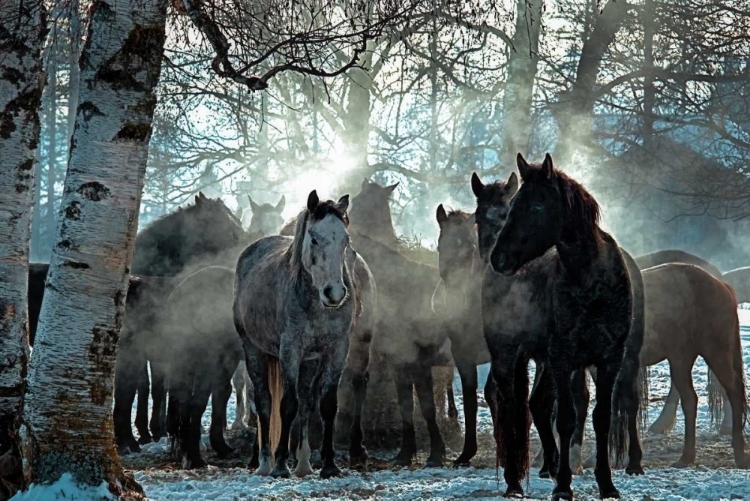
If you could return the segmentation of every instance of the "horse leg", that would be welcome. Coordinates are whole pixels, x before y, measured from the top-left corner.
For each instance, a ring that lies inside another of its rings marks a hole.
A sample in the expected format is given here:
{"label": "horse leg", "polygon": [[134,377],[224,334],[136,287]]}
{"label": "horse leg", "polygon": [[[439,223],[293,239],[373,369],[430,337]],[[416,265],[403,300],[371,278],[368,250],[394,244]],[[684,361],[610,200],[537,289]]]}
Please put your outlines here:
{"label": "horse leg", "polygon": [[573,370],[564,360],[565,355],[556,356],[552,352],[550,367],[557,392],[557,412],[556,425],[559,436],[559,465],[556,479],[557,484],[553,491],[552,500],[569,499],[573,497],[571,486],[572,480],[572,471],[570,467],[570,445],[575,426],[575,410],[573,404],[571,390],[571,377]]}
{"label": "horse leg", "polygon": [[447,408],[448,417],[453,420],[457,420],[458,416],[458,412],[457,407],[455,401],[455,397],[454,393],[453,384],[451,383],[447,390],[447,400],[448,410]]}
{"label": "horse leg", "polygon": [[443,462],[446,451],[444,442],[439,428],[437,422],[436,410],[434,396],[434,387],[431,369],[430,365],[425,365],[419,364],[413,368],[412,374],[412,378],[417,394],[423,417],[426,422],[430,438],[430,455],[425,463],[425,467],[439,467],[443,466]]}
{"label": "horse leg", "polygon": [[152,438],[148,424],[148,416],[149,398],[150,384],[148,370],[148,361],[144,358],[139,363],[136,375],[137,387],[137,405],[135,423],[139,436],[139,443],[144,444],[152,442]]}
{"label": "horse leg", "polygon": [[292,449],[296,451],[297,464],[294,472],[296,476],[301,478],[313,473],[313,469],[310,463],[311,453],[308,428],[310,415],[314,406],[314,400],[318,392],[320,375],[323,364],[314,359],[313,361],[304,361],[300,366],[299,377],[298,395],[299,407],[295,424],[298,430],[295,434],[297,439],[292,443]]}
{"label": "horse leg", "polygon": [[245,366],[244,361],[241,361],[233,374],[232,381],[236,396],[236,404],[235,419],[231,428],[233,430],[239,430],[243,428],[245,424],[246,404],[245,382],[244,378]]}
{"label": "horse leg", "polygon": [[[542,447],[532,461],[530,466],[537,468],[543,468],[544,464],[544,448]],[[533,385],[532,386],[532,397],[538,386],[543,369],[541,364],[536,363],[536,368]],[[536,427],[536,418],[533,417],[533,410],[531,407],[531,398],[530,400],[530,409],[532,413],[532,417]],[[546,476],[540,478],[548,478],[549,476],[548,471]],[[487,379],[489,383],[491,377]],[[493,426],[495,424],[493,419]],[[540,470],[540,477],[542,473]]]}
{"label": "horse leg", "polygon": [[455,467],[464,466],[469,466],[472,458],[474,457],[477,451],[477,414],[478,408],[477,393],[478,383],[477,370],[475,365],[471,363],[461,363],[457,361],[456,365],[461,379],[464,407],[465,437],[463,451],[453,463]]}
{"label": "horse leg", "polygon": [[586,375],[586,370],[578,370],[573,373],[571,383],[573,404],[575,411],[575,426],[571,441],[570,458],[571,470],[573,474],[579,474],[582,469],[582,446],[585,430],[585,425],[590,399]]}
{"label": "horse leg", "polygon": [[402,421],[402,444],[401,449],[397,455],[392,461],[395,465],[407,467],[411,465],[413,457],[416,455],[416,438],[413,420],[413,389],[411,377],[411,371],[407,365],[397,365],[392,367],[392,371],[393,377],[396,387]]}
{"label": "horse leg", "polygon": [[131,423],[131,412],[138,388],[140,374],[137,367],[124,357],[120,357],[116,365],[116,375],[114,383],[114,402],[113,418],[118,454],[124,455],[130,452],[140,452],[140,446],[133,433]]}
{"label": "horse leg", "polygon": [[341,475],[341,471],[335,463],[335,453],[333,444],[335,420],[338,408],[337,396],[338,392],[338,386],[346,361],[349,343],[347,336],[338,346],[324,370],[322,382],[323,383],[322,396],[319,407],[324,429],[321,453],[322,466],[320,474],[321,478],[325,479]]}
{"label": "horse leg", "polygon": [[369,457],[366,449],[363,444],[362,417],[366,395],[368,379],[367,369],[369,362],[370,341],[373,333],[368,332],[361,336],[354,337],[350,343],[349,352],[346,362],[347,366],[345,370],[350,370],[352,375],[352,386],[354,397],[354,408],[352,412],[352,421],[350,431],[349,457],[350,467],[365,466]]}
{"label": "horse leg", "polygon": [[255,470],[255,475],[266,476],[271,473],[271,462],[272,458],[270,442],[270,422],[272,406],[270,389],[268,380],[269,360],[267,355],[256,348],[251,342],[243,340],[243,346],[245,353],[248,375],[253,384],[256,408],[258,413],[258,428],[253,447],[252,457],[247,467]]}
{"label": "horse leg", "polygon": [[619,493],[612,481],[612,474],[609,462],[609,434],[611,422],[612,403],[612,396],[615,379],[619,371],[621,361],[606,361],[598,368],[596,380],[596,403],[593,413],[593,422],[596,439],[596,457],[595,476],[599,489],[601,498],[620,498]]}
{"label": "horse leg", "polygon": [[158,362],[151,361],[152,393],[152,401],[153,403],[152,414],[149,427],[154,441],[157,442],[165,435],[164,424],[163,404],[166,402],[166,389],[167,367],[166,363],[160,361]]}
{"label": "horse leg", "polygon": [[209,436],[212,449],[216,452],[219,458],[226,458],[232,455],[233,449],[226,443],[224,435],[228,402],[231,396],[232,391],[231,380],[237,366],[235,357],[226,357],[222,364],[218,369],[211,388],[212,414]]}
{"label": "horse leg", "polygon": [[491,369],[497,391],[497,420],[494,432],[497,454],[497,462],[504,465],[504,476],[507,486],[505,497],[523,497],[523,488],[521,484],[524,474],[522,462],[522,450],[523,444],[519,444],[517,425],[519,412],[526,418],[527,407],[516,402],[514,391],[515,387],[516,365],[521,363],[518,360],[518,346],[504,345],[499,347],[490,346],[492,357],[492,365]]}
{"label": "horse leg", "polygon": [[200,447],[202,432],[202,417],[206,409],[211,390],[211,383],[202,371],[196,371],[193,377],[193,386],[192,393],[189,398],[189,404],[186,409],[188,414],[188,425],[182,428],[187,435],[184,440],[185,448],[183,455],[182,465],[184,469],[192,469],[205,467],[206,463],[201,456]]}
{"label": "horse leg", "polygon": [[676,422],[676,418],[677,408],[680,403],[680,395],[675,386],[674,381],[670,378],[670,391],[665,401],[664,406],[659,416],[653,424],[649,427],[648,432],[650,434],[663,434],[672,430]]}
{"label": "horse leg", "polygon": [[[736,363],[733,364],[731,359],[727,360],[713,355],[704,358],[721,385],[726,391],[727,399],[730,403],[733,429],[732,442],[736,465],[740,468],[750,468],[750,458],[744,452],[745,447],[744,428],[747,402],[745,393],[742,360],[738,354],[736,358]],[[728,358],[734,353],[725,353],[723,358]]]}
{"label": "horse leg", "polygon": [[272,478],[288,478],[292,475],[287,464],[289,457],[289,439],[291,428],[297,416],[299,403],[297,393],[297,388],[299,377],[301,358],[296,346],[291,346],[290,343],[282,343],[279,355],[279,361],[281,365],[281,375],[283,394],[281,402],[281,432],[274,456],[275,465],[271,473]]}
{"label": "horse leg", "polygon": [[691,465],[695,460],[696,452],[695,448],[696,440],[697,396],[693,386],[692,377],[692,369],[695,358],[689,359],[669,360],[672,380],[680,396],[685,420],[685,440],[682,454],[679,460],[672,465],[672,467],[682,468]]}
{"label": "horse leg", "polygon": [[539,454],[542,460],[539,476],[541,478],[555,478],[557,474],[557,467],[559,460],[559,454],[552,427],[552,417],[555,398],[553,393],[552,382],[548,371],[545,371],[542,365],[537,363],[537,371],[533,388],[529,403],[532,417],[542,443],[542,448]]}

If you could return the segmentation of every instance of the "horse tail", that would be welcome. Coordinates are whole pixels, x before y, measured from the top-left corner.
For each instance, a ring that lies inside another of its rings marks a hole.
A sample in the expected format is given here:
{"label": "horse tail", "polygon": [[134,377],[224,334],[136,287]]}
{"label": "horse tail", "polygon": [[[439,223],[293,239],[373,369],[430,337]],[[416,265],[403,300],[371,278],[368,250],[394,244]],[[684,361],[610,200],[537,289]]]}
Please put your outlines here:
{"label": "horse tail", "polygon": [[[271,412],[269,430],[269,438],[271,451],[275,451],[280,440],[282,423],[281,420],[281,403],[283,392],[280,363],[278,358],[270,356],[267,365],[267,379],[271,396]],[[258,431],[260,431],[260,425],[258,425]]]}
{"label": "horse tail", "polygon": [[[742,413],[741,418],[743,433],[746,435],[747,426],[750,415],[750,408],[748,407],[747,388],[745,377],[743,357],[743,351],[741,341],[739,317],[735,308],[734,313],[733,340],[732,352],[736,383],[742,398]],[[732,295],[733,304],[737,305],[737,300],[735,292],[732,286],[725,283],[725,285]]]}
{"label": "horse tail", "polygon": [[708,372],[708,382],[707,386],[708,394],[708,400],[709,412],[712,426],[719,427],[722,421],[723,395],[722,388],[715,375],[709,367]]}
{"label": "horse tail", "polygon": [[648,425],[648,412],[649,402],[650,380],[650,372],[649,367],[641,366],[639,372],[638,385],[639,393],[638,423],[641,430],[645,430]]}

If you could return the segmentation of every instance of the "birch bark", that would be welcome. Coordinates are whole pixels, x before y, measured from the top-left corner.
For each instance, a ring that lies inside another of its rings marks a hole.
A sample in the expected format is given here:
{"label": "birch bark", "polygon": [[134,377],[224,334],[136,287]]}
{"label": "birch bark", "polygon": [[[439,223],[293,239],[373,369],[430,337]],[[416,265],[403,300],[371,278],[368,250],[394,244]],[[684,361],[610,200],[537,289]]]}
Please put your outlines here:
{"label": "birch bark", "polygon": [[2,468],[4,481],[0,487],[0,500],[13,495],[12,489],[19,487],[11,478],[20,462],[14,460],[18,455],[17,431],[22,406],[28,357],[28,307],[27,303],[28,269],[34,189],[34,159],[40,133],[39,109],[44,82],[41,55],[45,34],[45,11],[41,0],[7,0],[0,3],[0,112],[0,454],[4,454]]}
{"label": "birch bark", "polygon": [[504,106],[500,165],[512,165],[518,152],[527,153],[529,147],[531,132],[532,97],[539,58],[538,54],[543,0],[517,0],[517,10],[515,31],[508,64],[508,76],[505,89],[503,107]]}
{"label": "birch bark", "polygon": [[29,365],[28,390],[22,430],[23,450],[28,479],[37,483],[55,482],[64,472],[70,472],[78,482],[97,485],[105,480],[116,494],[124,477],[116,451],[112,420],[113,380],[118,338],[124,312],[130,264],[133,254],[143,182],[165,36],[166,0],[98,0],[92,4],[87,32],[81,56],[79,98],[67,172],[34,352]]}

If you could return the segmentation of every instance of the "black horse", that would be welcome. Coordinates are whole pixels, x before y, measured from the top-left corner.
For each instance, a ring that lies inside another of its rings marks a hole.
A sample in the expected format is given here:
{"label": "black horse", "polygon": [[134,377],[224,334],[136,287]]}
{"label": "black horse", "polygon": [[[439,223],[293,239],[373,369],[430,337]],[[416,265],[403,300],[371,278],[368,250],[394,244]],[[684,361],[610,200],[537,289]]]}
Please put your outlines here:
{"label": "black horse", "polygon": [[[575,423],[571,384],[572,373],[592,365],[596,367],[597,404],[594,410],[597,458],[595,473],[601,497],[620,497],[612,481],[609,460],[609,435],[613,410],[616,419],[626,411],[621,407],[619,393],[633,389],[632,380],[625,383],[626,371],[622,371],[626,342],[631,329],[633,304],[631,282],[625,261],[615,240],[598,226],[599,207],[595,199],[578,183],[554,168],[551,157],[547,155],[541,165],[530,166],[519,153],[517,161],[523,184],[511,202],[507,217],[490,257],[491,269],[509,279],[518,274],[525,275],[527,266],[538,266],[548,260],[543,287],[535,287],[509,295],[500,289],[506,304],[483,300],[483,317],[494,320],[500,310],[506,314],[515,308],[546,307],[550,313],[546,330],[547,368],[556,390],[558,411],[557,426],[560,437],[560,460],[552,499],[572,499],[569,450]],[[509,333],[492,322],[485,322],[485,335],[493,357],[492,373],[498,388],[498,424],[496,434],[499,451],[504,451],[505,463],[504,475],[511,495],[522,494],[521,481],[528,472],[528,387],[526,367],[527,337],[520,333]],[[497,298],[498,289],[488,279],[487,300]],[[535,291],[546,289],[550,292],[533,298]],[[615,450],[618,457],[624,456],[624,450]],[[532,297],[523,298],[524,291]],[[627,416],[620,421],[627,424]]]}
{"label": "black horse", "polygon": [[[163,302],[180,280],[169,278],[209,264],[232,263],[247,242],[247,237],[239,220],[219,199],[210,199],[199,193],[195,198],[195,204],[178,210],[153,222],[137,235],[131,273],[151,277],[140,291],[139,308],[126,313],[122,331],[115,376],[115,401],[114,416],[117,445],[121,453],[140,450],[139,444],[161,439],[165,435],[167,378],[171,353],[163,341],[160,330],[164,314]],[[131,429],[131,410],[137,391],[138,405],[135,425],[141,437],[137,442]],[[150,424],[148,418],[148,400],[149,382],[147,368],[149,361],[151,366],[153,409]]]}

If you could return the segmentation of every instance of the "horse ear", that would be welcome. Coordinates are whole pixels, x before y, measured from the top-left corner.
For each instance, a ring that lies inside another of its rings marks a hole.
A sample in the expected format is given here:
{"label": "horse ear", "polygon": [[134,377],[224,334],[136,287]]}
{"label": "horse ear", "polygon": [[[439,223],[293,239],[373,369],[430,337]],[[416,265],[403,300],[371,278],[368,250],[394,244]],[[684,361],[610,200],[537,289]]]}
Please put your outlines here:
{"label": "horse ear", "polygon": [[307,204],[307,209],[310,213],[314,212],[317,207],[319,204],[319,198],[316,190],[312,190],[308,197]]}
{"label": "horse ear", "polygon": [[198,205],[200,204],[202,200],[199,193],[195,197],[195,204]]}
{"label": "horse ear", "polygon": [[506,184],[506,193],[513,195],[517,192],[519,184],[518,178],[514,170],[510,175]]}
{"label": "horse ear", "polygon": [[346,213],[348,209],[349,205],[349,194],[342,196],[338,201],[336,206],[342,213]]}
{"label": "horse ear", "polygon": [[446,212],[442,204],[441,204],[437,206],[436,214],[436,218],[439,225],[442,226],[443,223],[447,221],[448,217]]}
{"label": "horse ear", "polygon": [[200,199],[204,200],[208,200],[208,198],[201,192],[199,192],[198,195],[199,198],[200,196]]}
{"label": "horse ear", "polygon": [[249,194],[247,195],[251,208],[252,212],[255,213],[260,209],[259,205],[253,201]]}
{"label": "horse ear", "polygon": [[478,175],[473,171],[471,179],[471,185],[473,193],[476,197],[480,197],[484,190],[484,185]]}
{"label": "horse ear", "polygon": [[370,181],[366,178],[364,178],[362,184],[361,183],[361,188],[364,189],[366,187],[370,184]]}
{"label": "horse ear", "polygon": [[397,188],[400,183],[401,182],[397,182],[397,183],[387,186],[384,188],[384,192],[389,196],[393,193],[393,191]]}
{"label": "horse ear", "polygon": [[551,155],[547,153],[544,160],[542,164],[542,171],[547,179],[553,179],[555,175],[554,167]]}
{"label": "horse ear", "polygon": [[519,172],[521,176],[521,179],[526,180],[531,171],[531,167],[520,152],[517,155],[517,164]]}
{"label": "horse ear", "polygon": [[282,196],[275,208],[277,212],[281,212],[284,210],[285,206],[285,197],[283,194]]}
{"label": "horse ear", "polygon": [[469,215],[466,220],[466,224],[471,227],[473,227],[476,223],[476,212],[474,212]]}

